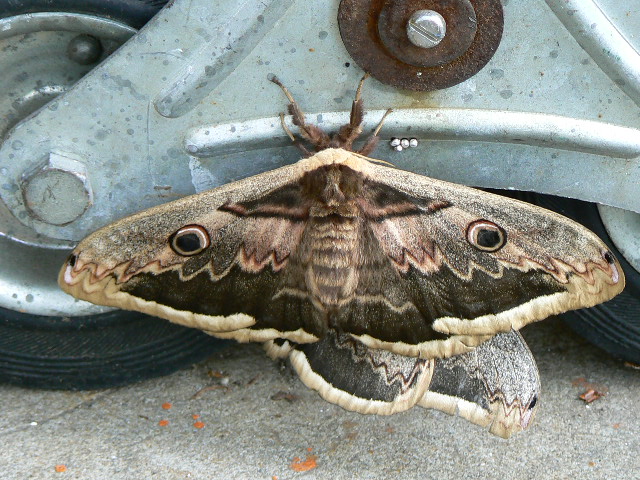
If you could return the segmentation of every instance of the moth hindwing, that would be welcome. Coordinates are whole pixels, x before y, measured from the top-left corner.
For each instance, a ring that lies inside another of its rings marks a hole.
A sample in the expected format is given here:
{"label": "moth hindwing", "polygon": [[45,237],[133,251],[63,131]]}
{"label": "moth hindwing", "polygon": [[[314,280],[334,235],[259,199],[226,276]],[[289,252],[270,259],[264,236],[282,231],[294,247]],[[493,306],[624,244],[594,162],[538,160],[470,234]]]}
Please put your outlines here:
{"label": "moth hindwing", "polygon": [[540,385],[536,363],[519,332],[511,331],[498,334],[470,352],[444,359],[423,359],[398,355],[388,351],[368,348],[349,335],[330,332],[321,340],[312,344],[291,345],[287,342],[278,346],[273,341],[266,345],[267,351],[276,356],[289,356],[295,370],[306,385],[315,390],[325,399],[346,409],[362,413],[390,414],[406,410],[416,405],[440,410],[452,415],[458,415],[474,423],[490,428],[491,432],[505,438],[529,426],[535,414],[540,393]]}

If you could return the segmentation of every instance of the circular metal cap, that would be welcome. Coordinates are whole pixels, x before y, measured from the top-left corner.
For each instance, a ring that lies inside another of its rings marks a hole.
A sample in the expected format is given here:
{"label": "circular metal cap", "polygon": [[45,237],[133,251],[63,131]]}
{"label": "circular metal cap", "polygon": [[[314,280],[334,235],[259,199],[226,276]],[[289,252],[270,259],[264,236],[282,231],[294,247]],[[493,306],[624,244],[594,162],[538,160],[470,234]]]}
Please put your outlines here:
{"label": "circular metal cap", "polygon": [[67,46],[67,54],[69,59],[81,65],[90,65],[96,63],[101,57],[103,53],[103,49],[99,39],[91,35],[85,34],[80,34],[72,39]]}

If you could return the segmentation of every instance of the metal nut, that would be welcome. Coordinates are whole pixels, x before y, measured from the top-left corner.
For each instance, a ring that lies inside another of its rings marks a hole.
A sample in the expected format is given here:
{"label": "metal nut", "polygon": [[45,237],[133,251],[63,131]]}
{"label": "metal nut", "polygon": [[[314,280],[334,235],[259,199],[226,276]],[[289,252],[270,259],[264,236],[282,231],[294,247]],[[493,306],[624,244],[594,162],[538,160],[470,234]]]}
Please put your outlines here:
{"label": "metal nut", "polygon": [[83,162],[72,154],[57,152],[50,152],[38,167],[24,175],[21,187],[25,205],[30,215],[39,220],[52,225],[65,225],[79,218],[93,202],[93,195],[86,168]]}

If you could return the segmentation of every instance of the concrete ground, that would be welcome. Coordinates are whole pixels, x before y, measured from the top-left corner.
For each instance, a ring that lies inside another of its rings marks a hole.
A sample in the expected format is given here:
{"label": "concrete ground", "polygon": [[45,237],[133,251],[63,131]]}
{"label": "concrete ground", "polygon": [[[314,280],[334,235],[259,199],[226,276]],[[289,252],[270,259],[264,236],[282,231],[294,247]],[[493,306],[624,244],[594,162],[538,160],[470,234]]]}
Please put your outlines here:
{"label": "concrete ground", "polygon": [[[611,358],[580,339],[556,319],[525,327],[523,332],[539,364],[542,386],[541,404],[532,428],[505,441],[459,418],[420,408],[389,417],[358,415],[327,403],[307,388],[286,368],[268,359],[257,345],[231,345],[206,361],[172,375],[121,388],[88,392],[55,392],[0,386],[0,479],[189,479],[246,478],[257,479],[334,478],[385,478],[598,479],[640,479],[640,372]],[[591,388],[608,393],[588,406],[578,395]]]}

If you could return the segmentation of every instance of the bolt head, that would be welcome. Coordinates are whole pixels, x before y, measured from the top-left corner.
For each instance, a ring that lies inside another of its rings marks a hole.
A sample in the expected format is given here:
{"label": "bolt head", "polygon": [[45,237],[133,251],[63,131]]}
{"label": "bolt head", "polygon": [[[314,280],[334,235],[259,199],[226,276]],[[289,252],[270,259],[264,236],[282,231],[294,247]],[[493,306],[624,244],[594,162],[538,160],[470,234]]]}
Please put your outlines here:
{"label": "bolt head", "polygon": [[67,47],[67,56],[73,61],[81,65],[90,65],[96,63],[101,57],[103,53],[103,48],[98,38],[87,34],[80,34],[73,38],[69,43]]}
{"label": "bolt head", "polygon": [[50,152],[38,167],[24,175],[21,187],[25,205],[29,214],[36,219],[54,225],[65,225],[79,218],[93,202],[92,190],[84,163],[70,154],[55,152]]}
{"label": "bolt head", "polygon": [[418,10],[409,19],[406,27],[407,35],[411,43],[422,48],[432,48],[439,44],[444,38],[446,34],[446,21],[439,13],[432,10]]}

